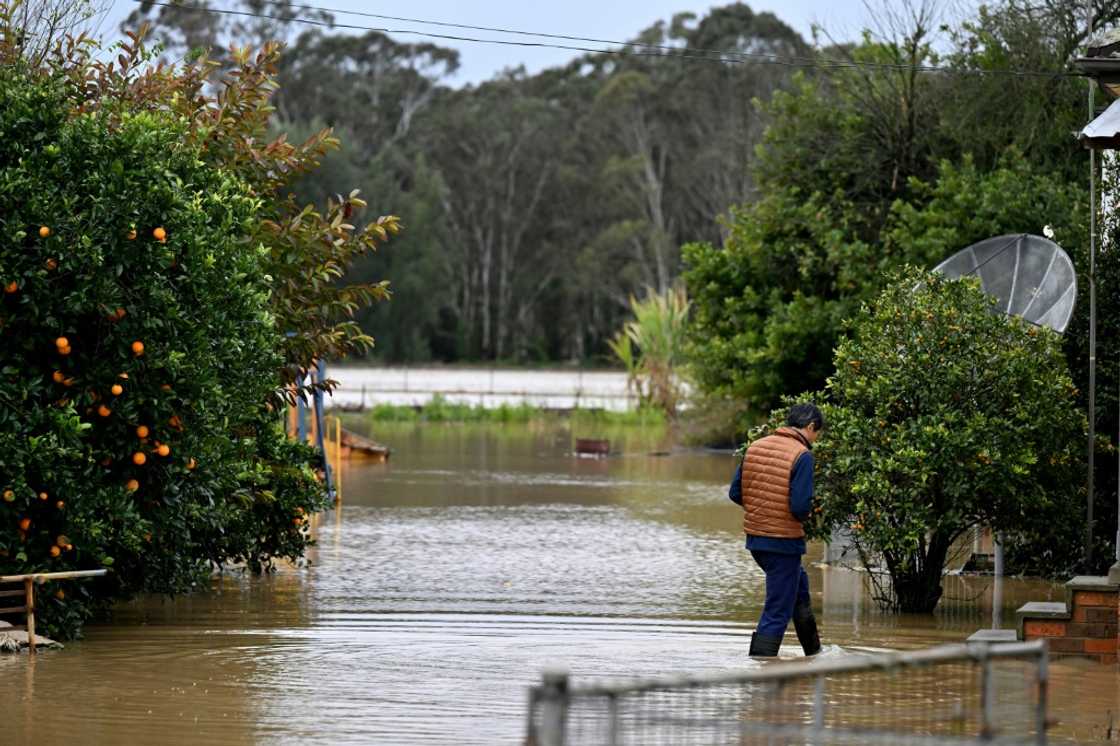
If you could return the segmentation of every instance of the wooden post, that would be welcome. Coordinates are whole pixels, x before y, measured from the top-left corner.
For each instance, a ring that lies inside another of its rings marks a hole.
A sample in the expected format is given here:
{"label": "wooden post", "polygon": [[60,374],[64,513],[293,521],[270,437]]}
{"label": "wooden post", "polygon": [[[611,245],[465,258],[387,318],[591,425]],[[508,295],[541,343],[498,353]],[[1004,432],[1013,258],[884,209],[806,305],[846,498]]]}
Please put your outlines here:
{"label": "wooden post", "polygon": [[26,629],[28,637],[29,653],[36,654],[35,631],[34,590],[34,583],[33,578],[24,579],[26,614]]}

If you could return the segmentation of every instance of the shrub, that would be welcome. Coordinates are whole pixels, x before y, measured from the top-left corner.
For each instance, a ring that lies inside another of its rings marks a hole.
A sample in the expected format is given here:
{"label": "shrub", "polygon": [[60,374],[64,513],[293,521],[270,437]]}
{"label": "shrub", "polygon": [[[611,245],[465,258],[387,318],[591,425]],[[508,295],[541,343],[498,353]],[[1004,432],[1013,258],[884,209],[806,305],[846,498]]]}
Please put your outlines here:
{"label": "shrub", "polygon": [[850,524],[865,563],[883,560],[891,578],[891,587],[881,589],[881,601],[903,611],[930,612],[940,599],[941,579],[951,547],[974,526],[985,526],[1040,543],[1076,541],[1081,527],[1081,472],[1086,424],[1062,353],[1060,335],[993,311],[993,301],[971,280],[950,281],[938,275],[909,270],[896,275],[887,290],[851,322],[851,336],[839,344],[834,359],[836,371],[826,385],[828,428],[817,446],[819,515],[812,532],[822,539],[835,526]]}

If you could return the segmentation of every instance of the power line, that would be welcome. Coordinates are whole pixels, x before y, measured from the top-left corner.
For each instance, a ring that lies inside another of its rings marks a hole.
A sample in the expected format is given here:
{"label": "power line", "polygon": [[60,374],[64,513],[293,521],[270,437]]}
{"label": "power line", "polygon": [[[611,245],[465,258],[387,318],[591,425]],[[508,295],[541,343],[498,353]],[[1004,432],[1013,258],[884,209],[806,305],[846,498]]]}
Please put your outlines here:
{"label": "power line", "polygon": [[[622,41],[565,35],[545,32],[537,32],[499,27],[480,26],[458,23],[428,20],[332,8],[287,3],[282,0],[259,0],[265,4],[326,13],[365,17],[443,27],[558,40],[641,48],[673,53],[684,52],[696,54],[715,54],[746,59],[769,60],[779,59],[812,65],[820,61],[812,58],[793,56],[784,56],[772,53],[751,53],[738,50],[727,50],[696,48],[685,48],[634,41]],[[846,64],[837,59],[836,63]]]}
{"label": "power line", "polygon": [[[385,16],[355,11],[334,10],[310,5],[289,6],[274,0],[261,0],[266,3],[303,10],[374,17],[427,24],[511,34],[619,45],[628,49],[593,48],[564,44],[480,38],[409,29],[395,29],[301,18],[283,18],[254,12],[196,6],[179,3],[151,1],[148,5],[205,13],[254,18],[282,23],[292,23],[332,29],[340,29],[416,36],[445,40],[527,48],[542,48],[610,55],[667,58],[723,64],[743,64],[751,62],[824,70],[860,69],[970,75],[989,75],[1022,77],[1077,78],[1083,77],[1082,73],[1056,71],[958,69],[930,66],[814,59],[765,53],[749,53],[736,50],[714,50],[682,48],[636,42],[623,42],[460,24]],[[664,51],[635,51],[631,46]],[[720,56],[714,57],[703,54],[715,54]]]}

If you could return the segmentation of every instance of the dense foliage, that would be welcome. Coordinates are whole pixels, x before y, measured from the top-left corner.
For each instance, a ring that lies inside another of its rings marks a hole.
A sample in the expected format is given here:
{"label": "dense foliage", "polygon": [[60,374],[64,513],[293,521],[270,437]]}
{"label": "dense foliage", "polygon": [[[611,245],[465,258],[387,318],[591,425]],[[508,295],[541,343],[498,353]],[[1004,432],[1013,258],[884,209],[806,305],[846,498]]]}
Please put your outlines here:
{"label": "dense foliage", "polygon": [[819,523],[814,527],[820,537],[836,526],[850,526],[864,562],[885,565],[891,582],[879,590],[888,605],[908,612],[930,612],[940,599],[942,574],[955,544],[973,527],[987,527],[1042,546],[1077,542],[1082,524],[1076,520],[1084,495],[1079,489],[1086,423],[1056,333],[992,311],[994,301],[979,290],[976,280],[949,281],[938,275],[911,271],[895,275],[884,293],[855,317],[850,335],[839,344],[834,359],[836,370],[826,385],[828,432],[817,445]]}
{"label": "dense foliage", "polygon": [[362,203],[353,195],[330,205],[324,214],[283,197],[285,183],[311,167],[332,141],[323,133],[302,147],[260,139],[269,115],[271,49],[255,59],[241,53],[224,85],[209,77],[215,68],[205,61],[180,69],[144,65],[144,51],[134,38],[112,64],[96,60],[94,47],[78,40],[64,44],[40,67],[27,62],[8,7],[0,4],[0,420],[0,574],[109,567],[105,580],[45,589],[39,611],[47,632],[69,638],[97,608],[136,591],[183,592],[195,587],[216,566],[239,564],[259,573],[279,558],[298,560],[309,543],[306,518],[326,504],[313,450],[287,440],[276,404],[299,393],[290,387],[315,358],[355,350],[369,341],[346,317],[359,305],[385,293],[383,286],[338,287],[348,262],[396,231],[396,220],[385,217],[357,233],[344,219]]}

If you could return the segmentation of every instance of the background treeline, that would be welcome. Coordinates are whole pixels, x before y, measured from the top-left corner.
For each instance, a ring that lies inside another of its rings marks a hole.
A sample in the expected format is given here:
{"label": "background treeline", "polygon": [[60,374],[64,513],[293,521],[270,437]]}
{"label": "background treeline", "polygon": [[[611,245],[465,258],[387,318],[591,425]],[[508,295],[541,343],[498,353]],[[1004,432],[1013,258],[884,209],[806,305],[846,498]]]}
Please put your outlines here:
{"label": "background treeline", "polygon": [[[219,52],[230,43],[249,44],[275,37],[289,41],[279,75],[276,126],[298,140],[326,125],[334,127],[345,146],[300,186],[304,197],[316,199],[357,187],[381,209],[401,216],[406,230],[390,249],[357,267],[358,278],[389,278],[395,301],[369,311],[361,323],[378,341],[373,355],[389,362],[484,360],[529,362],[609,359],[608,341],[630,314],[629,296],[668,289],[681,275],[680,246],[692,240],[720,241],[724,230],[715,217],[755,196],[752,163],[766,121],[754,102],[790,85],[794,67],[716,54],[649,56],[650,47],[630,47],[622,54],[591,54],[533,76],[515,67],[480,85],[454,88],[448,82],[458,66],[458,52],[435,45],[400,43],[374,31],[366,34],[142,4],[126,27],[148,18],[171,60],[201,47]],[[641,31],[634,41],[674,49],[711,49],[806,59],[811,52],[804,39],[774,16],[732,3],[701,18],[685,13]],[[244,1],[231,7],[273,17],[321,17],[275,3]]]}

